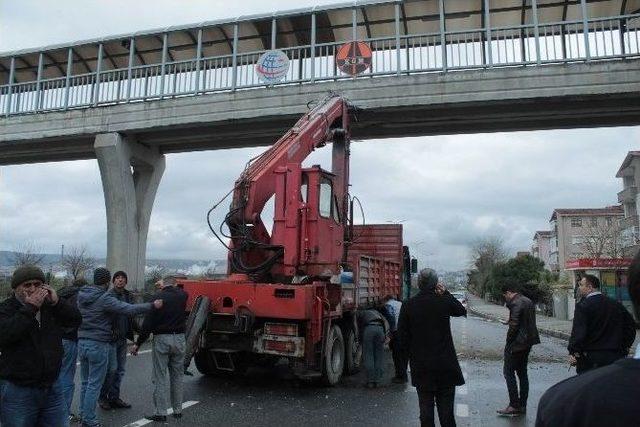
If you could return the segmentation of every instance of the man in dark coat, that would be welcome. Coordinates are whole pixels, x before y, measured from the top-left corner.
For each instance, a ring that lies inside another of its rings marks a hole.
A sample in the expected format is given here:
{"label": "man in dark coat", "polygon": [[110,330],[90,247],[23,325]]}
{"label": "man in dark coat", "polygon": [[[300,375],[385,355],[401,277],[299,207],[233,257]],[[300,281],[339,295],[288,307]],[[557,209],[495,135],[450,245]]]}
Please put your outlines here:
{"label": "man in dark coat", "polygon": [[418,276],[419,293],[403,304],[400,313],[398,329],[398,339],[401,350],[408,357],[411,370],[412,385],[417,388],[419,400],[421,426],[434,426],[434,401],[436,405],[441,426],[446,427],[455,426],[454,407],[455,387],[465,383],[457,358],[450,327],[450,317],[466,316],[466,308],[439,283],[437,275],[433,269],[423,269]]}
{"label": "man in dark coat", "polygon": [[[535,427],[635,427],[640,425],[640,406],[637,401],[640,394],[640,344],[633,358],[622,358],[609,365],[586,372],[563,381],[550,388],[542,397],[539,403]],[[637,253],[629,269],[628,289],[636,314],[636,318],[640,320],[640,252]]]}
{"label": "man in dark coat", "polygon": [[61,385],[57,379],[61,368],[63,353],[62,341],[63,327],[77,327],[82,322],[78,309],[58,298],[55,290],[44,283],[45,277],[41,269],[34,266],[22,266],[15,270],[10,282],[15,294],[0,304],[0,376],[0,424],[6,427],[29,426],[68,426],[67,412]]}
{"label": "man in dark coat", "polygon": [[623,305],[600,293],[600,283],[597,277],[587,274],[581,279],[578,292],[583,299],[576,305],[572,330],[568,348],[570,355],[570,363],[576,366],[577,373],[581,374],[591,369],[608,365],[627,355],[635,337],[635,321]]}
{"label": "man in dark coat", "polygon": [[[529,387],[527,368],[529,355],[532,346],[540,343],[539,335],[536,324],[535,309],[534,305],[530,299],[517,292],[517,286],[508,284],[502,287],[502,292],[509,310],[508,328],[504,354],[503,374],[506,381],[509,397],[509,404],[505,409],[497,410],[498,414],[508,416],[516,416],[525,414],[528,397]],[[516,373],[520,386],[520,392],[516,381]]]}

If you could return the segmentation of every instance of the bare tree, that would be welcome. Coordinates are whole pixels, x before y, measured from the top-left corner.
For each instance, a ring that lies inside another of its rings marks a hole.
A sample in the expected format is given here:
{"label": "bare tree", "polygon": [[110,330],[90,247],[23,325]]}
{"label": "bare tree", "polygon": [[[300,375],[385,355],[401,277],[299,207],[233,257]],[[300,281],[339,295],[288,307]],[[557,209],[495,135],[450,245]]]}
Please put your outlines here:
{"label": "bare tree", "polygon": [[67,254],[64,257],[62,261],[62,265],[73,280],[83,277],[85,272],[92,269],[95,265],[95,259],[89,255],[85,245],[78,247],[71,247]]}
{"label": "bare tree", "polygon": [[470,289],[474,291],[483,297],[487,291],[487,287],[493,268],[497,263],[505,261],[507,256],[502,239],[498,237],[489,237],[476,240],[472,245],[471,250],[471,267],[468,276]]}
{"label": "bare tree", "polygon": [[588,257],[596,259],[605,258],[619,258],[623,257],[623,233],[617,221],[612,220],[599,222],[595,225],[589,225],[584,228],[585,232],[581,245],[582,252]]}
{"label": "bare tree", "polygon": [[37,247],[33,242],[27,242],[18,246],[16,250],[13,253],[13,263],[15,268],[26,265],[40,265],[46,256],[40,252],[42,252],[41,248]]}

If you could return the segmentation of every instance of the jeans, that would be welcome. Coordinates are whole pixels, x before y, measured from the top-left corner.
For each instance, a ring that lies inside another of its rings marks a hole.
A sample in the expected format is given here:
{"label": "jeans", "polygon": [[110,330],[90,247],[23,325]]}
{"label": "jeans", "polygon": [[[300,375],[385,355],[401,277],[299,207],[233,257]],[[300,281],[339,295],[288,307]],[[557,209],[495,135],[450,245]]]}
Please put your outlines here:
{"label": "jeans", "polygon": [[125,371],[127,348],[127,340],[119,340],[112,344],[109,360],[109,365],[104,383],[99,397],[108,401],[113,401],[120,398],[120,387]]}
{"label": "jeans", "polygon": [[153,398],[156,415],[167,415],[168,399],[166,394],[169,390],[172,409],[175,414],[182,413],[183,387],[184,365],[184,359],[186,343],[184,334],[159,334],[154,336],[152,349],[153,361],[153,379],[154,387]]}
{"label": "jeans", "polygon": [[[510,348],[506,346],[504,354],[504,361],[503,374],[506,381],[509,397],[509,405],[514,408],[526,408],[529,390],[529,384],[527,371],[528,357],[530,352],[530,348],[526,350],[515,352],[511,352]],[[520,390],[518,394],[518,386],[516,383],[516,374],[517,374],[520,387]]]}
{"label": "jeans", "polygon": [[419,402],[421,427],[435,427],[434,403],[437,408],[439,421],[442,427],[456,427],[454,411],[455,386],[443,388],[434,391],[417,387]]}
{"label": "jeans", "polygon": [[384,373],[384,346],[385,336],[383,326],[379,324],[370,324],[365,326],[363,334],[363,364],[365,368],[367,376],[367,382],[372,383],[377,383],[382,380]]}
{"label": "jeans", "polygon": [[58,380],[61,384],[63,394],[67,411],[67,414],[71,414],[71,407],[74,394],[75,386],[74,378],[75,376],[78,350],[76,341],[63,339],[62,341],[64,353],[63,355],[62,364]]}
{"label": "jeans", "polygon": [[81,367],[80,417],[85,425],[90,426],[98,425],[96,414],[96,406],[100,391],[107,372],[109,354],[111,343],[90,340],[86,339],[80,339],[78,343],[78,351]]}
{"label": "jeans", "polygon": [[58,380],[51,387],[25,387],[16,385],[8,381],[0,381],[0,424],[5,427],[69,427],[67,412],[61,385]]}

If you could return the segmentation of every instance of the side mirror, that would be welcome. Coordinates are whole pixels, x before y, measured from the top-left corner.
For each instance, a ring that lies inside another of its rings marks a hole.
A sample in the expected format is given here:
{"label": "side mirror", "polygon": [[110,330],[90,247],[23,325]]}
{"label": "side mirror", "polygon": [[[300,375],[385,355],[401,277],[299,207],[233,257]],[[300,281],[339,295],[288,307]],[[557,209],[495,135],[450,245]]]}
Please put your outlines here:
{"label": "side mirror", "polygon": [[417,273],[418,271],[418,261],[416,258],[412,258],[411,261],[411,273]]}

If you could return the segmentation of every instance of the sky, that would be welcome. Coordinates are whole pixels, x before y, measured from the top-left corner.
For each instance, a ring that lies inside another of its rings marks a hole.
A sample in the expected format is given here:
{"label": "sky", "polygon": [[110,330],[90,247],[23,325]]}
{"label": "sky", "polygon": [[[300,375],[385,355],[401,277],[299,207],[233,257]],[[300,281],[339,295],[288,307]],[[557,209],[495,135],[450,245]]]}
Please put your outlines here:
{"label": "sky", "polygon": [[[402,223],[405,240],[422,267],[429,266],[442,270],[466,269],[470,262],[469,246],[479,239],[498,236],[512,253],[530,248],[535,231],[547,229],[554,208],[600,207],[615,204],[623,183],[614,176],[628,151],[637,149],[640,127],[458,135],[361,141],[353,141],[351,157],[351,193],[362,201],[366,223]],[[60,252],[60,247],[86,246],[95,257],[106,256],[106,222],[104,201],[97,161],[87,160],[0,167],[0,250],[16,250],[29,243],[48,253]],[[0,52],[49,45],[155,28],[332,3],[320,0],[295,0],[230,2],[193,0],[186,2],[163,0],[129,2],[125,1],[67,0],[60,2],[25,0],[0,0]],[[148,258],[197,259],[224,259],[227,253],[208,230],[205,217],[207,210],[231,189],[247,160],[264,149],[248,149],[170,154],[152,213],[147,250]],[[320,162],[329,169],[330,148],[315,152],[308,164]],[[219,223],[224,213],[225,202],[214,214],[214,222]]]}

